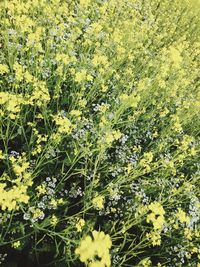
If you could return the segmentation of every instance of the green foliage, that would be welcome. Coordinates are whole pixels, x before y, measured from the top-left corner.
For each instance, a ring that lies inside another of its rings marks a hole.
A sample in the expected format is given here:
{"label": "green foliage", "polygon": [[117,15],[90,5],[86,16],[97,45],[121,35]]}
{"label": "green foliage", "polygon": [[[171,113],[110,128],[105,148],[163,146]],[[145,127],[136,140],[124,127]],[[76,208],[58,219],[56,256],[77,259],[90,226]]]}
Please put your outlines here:
{"label": "green foliage", "polygon": [[19,258],[24,258],[24,263],[19,262],[20,267],[38,263],[38,266],[49,266],[126,267],[138,266],[193,267],[200,266],[200,204],[199,197],[200,163],[200,92],[199,88],[200,54],[200,40],[199,1],[175,0],[150,0],[82,0],[78,1],[50,0],[2,0],[0,4],[0,185],[0,266],[1,261],[10,266]]}

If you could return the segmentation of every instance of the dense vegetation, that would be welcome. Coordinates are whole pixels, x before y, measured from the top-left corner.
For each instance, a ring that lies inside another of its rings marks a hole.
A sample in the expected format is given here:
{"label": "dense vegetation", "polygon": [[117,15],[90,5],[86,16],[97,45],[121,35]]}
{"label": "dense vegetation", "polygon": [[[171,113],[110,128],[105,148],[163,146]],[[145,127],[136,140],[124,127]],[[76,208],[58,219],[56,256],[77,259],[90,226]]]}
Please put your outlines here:
{"label": "dense vegetation", "polygon": [[95,267],[148,267],[152,266],[163,267],[200,267],[200,187],[200,88],[200,29],[199,2],[190,0],[79,0],[0,0],[0,226],[0,265],[24,267],[39,266],[76,267],[80,266]]}

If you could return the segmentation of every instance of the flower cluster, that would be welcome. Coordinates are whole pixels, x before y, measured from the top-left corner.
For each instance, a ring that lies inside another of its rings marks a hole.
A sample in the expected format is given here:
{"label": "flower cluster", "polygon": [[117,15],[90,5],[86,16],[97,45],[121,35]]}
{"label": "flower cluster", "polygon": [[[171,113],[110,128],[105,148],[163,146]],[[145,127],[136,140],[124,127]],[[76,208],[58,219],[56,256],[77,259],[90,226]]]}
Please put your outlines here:
{"label": "flower cluster", "polygon": [[153,246],[160,245],[161,243],[161,238],[160,234],[163,228],[165,221],[165,220],[164,216],[165,212],[162,206],[159,202],[152,202],[148,207],[148,208],[150,212],[147,216],[147,220],[146,218],[147,223],[152,223],[153,225],[153,231],[150,231],[152,232],[146,234],[147,238],[151,240]]}
{"label": "flower cluster", "polygon": [[[89,236],[87,236],[81,241],[80,246],[76,249],[75,253],[79,255],[80,255],[80,260],[86,264],[90,267],[110,267],[111,263],[109,251],[111,247],[112,244],[110,236],[104,234],[106,233],[102,232],[92,231],[93,239]],[[96,257],[97,257],[101,260],[96,260],[95,256]]]}

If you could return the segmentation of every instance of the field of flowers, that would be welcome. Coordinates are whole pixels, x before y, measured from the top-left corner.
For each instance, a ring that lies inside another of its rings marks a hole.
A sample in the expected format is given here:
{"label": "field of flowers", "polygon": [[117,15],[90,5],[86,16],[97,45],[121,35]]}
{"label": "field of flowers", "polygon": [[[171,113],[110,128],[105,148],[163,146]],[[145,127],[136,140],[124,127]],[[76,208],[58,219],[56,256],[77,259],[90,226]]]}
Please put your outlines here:
{"label": "field of flowers", "polygon": [[29,267],[35,266],[65,267],[200,267],[200,60],[200,0],[0,0],[0,267]]}

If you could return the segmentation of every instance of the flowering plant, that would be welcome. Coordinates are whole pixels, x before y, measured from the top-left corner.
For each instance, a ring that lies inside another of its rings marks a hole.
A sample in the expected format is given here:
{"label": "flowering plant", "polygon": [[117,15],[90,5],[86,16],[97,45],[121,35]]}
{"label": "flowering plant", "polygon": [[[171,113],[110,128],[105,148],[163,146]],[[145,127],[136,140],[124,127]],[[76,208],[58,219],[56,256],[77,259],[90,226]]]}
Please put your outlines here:
{"label": "flowering plant", "polygon": [[0,265],[11,266],[15,263],[19,266],[56,266],[119,267],[138,266],[193,267],[200,266],[200,200],[199,180],[200,174],[200,91],[199,87],[200,53],[200,7],[199,0],[117,0],[1,0],[0,5]]}

